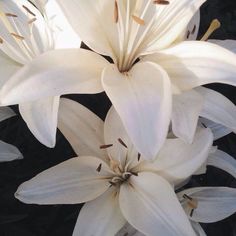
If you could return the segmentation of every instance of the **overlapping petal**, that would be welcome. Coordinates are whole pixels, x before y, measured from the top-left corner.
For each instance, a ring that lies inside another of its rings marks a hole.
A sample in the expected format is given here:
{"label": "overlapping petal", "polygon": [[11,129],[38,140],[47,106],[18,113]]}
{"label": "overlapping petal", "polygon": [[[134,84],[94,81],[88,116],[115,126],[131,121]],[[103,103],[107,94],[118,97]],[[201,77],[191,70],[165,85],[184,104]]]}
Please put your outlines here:
{"label": "overlapping petal", "polygon": [[23,157],[20,151],[14,146],[10,144],[8,144],[2,141],[0,141],[0,162],[4,162],[11,161],[18,159],[22,159]]}
{"label": "overlapping petal", "polygon": [[43,144],[51,148],[55,146],[56,139],[57,123],[57,117],[59,105],[59,97],[49,97],[51,98],[47,98],[32,102],[24,103],[20,104],[19,107],[20,112],[22,117],[30,130],[39,141]]}
{"label": "overlapping petal", "polygon": [[43,98],[48,97],[71,93],[98,93],[103,91],[101,83],[101,72],[108,62],[102,57],[90,51],[81,49],[59,49],[57,50],[49,51],[39,56],[31,62],[26,65],[11,77],[8,82],[4,84],[3,88],[0,94],[0,100],[2,104],[17,104],[32,101]]}
{"label": "overlapping petal", "polygon": [[128,72],[124,73],[120,73],[115,66],[111,65],[104,70],[102,81],[104,89],[111,100],[123,123],[129,136],[139,152],[149,159],[153,159],[164,142],[167,135],[170,120],[171,108],[171,92],[169,79],[166,73],[158,66],[152,63],[146,62],[144,63],[138,63]]}
{"label": "overlapping petal", "polygon": [[12,117],[16,115],[16,114],[11,108],[7,107],[0,107],[0,122],[7,119]]}
{"label": "overlapping petal", "polygon": [[105,144],[104,139],[104,124],[102,120],[89,110],[87,108],[76,102],[68,99],[62,98],[60,102],[59,114],[58,119],[58,127],[63,134],[69,142],[74,150],[78,155],[94,155],[101,158],[101,159],[105,159],[106,153],[104,150],[100,149],[100,146]]}
{"label": "overlapping petal", "polygon": [[[22,202],[34,204],[75,204],[93,200],[102,194],[110,187],[107,179],[111,174],[110,170],[106,163],[101,160],[101,159],[89,156],[81,156],[83,157],[72,158],[39,174],[32,179],[20,185],[15,195]],[[100,172],[96,170],[101,164],[101,168]]]}
{"label": "overlapping petal", "polygon": [[192,41],[186,41],[176,45],[171,48],[161,51],[153,55],[148,56],[144,58],[144,60],[151,61],[155,62],[164,68],[167,72],[173,84],[181,90],[189,90],[198,86],[211,83],[223,83],[232,85],[236,85],[236,55],[228,50],[225,49],[217,45],[206,42]]}
{"label": "overlapping petal", "polygon": [[200,187],[196,188],[192,188],[183,191],[177,194],[183,202],[182,204],[187,214],[192,210],[183,200],[183,195],[185,194],[197,201],[197,207],[193,212],[192,216],[189,216],[193,221],[205,223],[210,223],[222,220],[235,213],[236,209],[236,189],[232,188],[222,187]]}
{"label": "overlapping petal", "polygon": [[158,235],[179,236],[190,236],[195,234],[186,215],[180,205],[172,188],[166,180],[159,176],[152,173],[143,172],[137,177],[131,177],[129,184],[124,184],[121,186],[119,200],[122,213],[131,225],[146,235],[154,236]]}
{"label": "overlapping petal", "polygon": [[[120,210],[118,198],[118,194],[114,188],[110,188],[106,192],[96,199],[85,204],[81,210],[73,233],[74,236],[82,235],[85,236],[90,236],[95,234],[96,231],[96,236],[108,236],[115,235],[120,228],[126,223],[126,221],[122,214]],[[89,221],[89,226],[87,225]]]}

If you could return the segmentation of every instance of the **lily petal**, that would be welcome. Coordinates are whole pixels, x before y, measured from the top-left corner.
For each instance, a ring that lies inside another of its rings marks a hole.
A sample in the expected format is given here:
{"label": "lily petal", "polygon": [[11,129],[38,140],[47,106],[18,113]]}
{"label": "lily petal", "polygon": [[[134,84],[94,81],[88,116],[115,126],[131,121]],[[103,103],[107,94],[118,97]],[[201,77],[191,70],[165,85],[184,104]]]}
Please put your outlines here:
{"label": "lily petal", "polygon": [[99,147],[104,144],[105,144],[103,131],[104,129],[104,125],[103,121],[88,109],[82,105],[77,102],[68,99],[62,98],[60,101],[58,127],[63,134],[69,142],[74,150],[78,155],[94,155],[100,158],[105,160],[106,153]]}
{"label": "lily petal", "polygon": [[196,233],[197,236],[207,236],[200,224],[196,222],[192,221],[191,220],[191,224],[193,228]]}
{"label": "lily petal", "polygon": [[212,39],[207,41],[215,44],[216,44],[229,50],[232,52],[236,53],[236,40],[229,40],[231,39],[223,40],[214,40]]}
{"label": "lily petal", "polygon": [[[122,214],[120,210],[118,198],[118,194],[114,188],[111,188],[99,197],[94,200],[87,203],[83,206],[80,212],[73,234],[75,236],[81,235],[86,236],[92,236],[96,231],[96,236],[108,236],[115,235],[118,231],[126,222],[126,221]],[[89,226],[87,225],[89,221]]]}
{"label": "lily petal", "polygon": [[226,127],[236,132],[236,107],[231,101],[221,94],[213,90],[207,88],[201,87],[199,87],[195,89],[198,93],[202,95],[204,99],[203,107],[200,114],[203,117],[213,121]]}
{"label": "lily petal", "polygon": [[11,108],[7,107],[0,107],[0,122],[12,117],[16,115],[16,114]]}
{"label": "lily petal", "polygon": [[[111,175],[109,168],[105,162],[97,158],[89,156],[83,156],[81,157],[73,158],[42,172],[30,180],[20,185],[15,195],[20,201],[31,204],[71,204],[82,203],[88,201],[93,200],[105,192],[110,186],[106,178]],[[97,171],[98,166],[101,166],[100,171]]]}
{"label": "lily petal", "polygon": [[124,224],[126,225],[114,236],[125,236],[123,235],[130,236],[145,236],[145,235],[138,231],[132,226],[128,223]]}
{"label": "lily petal", "polygon": [[220,150],[216,150],[214,153],[210,154],[208,159],[207,160],[207,165],[213,166],[217,168],[221,169],[232,175],[235,179],[236,177],[236,160],[232,157],[226,153]]}
{"label": "lily petal", "polygon": [[166,180],[156,174],[143,172],[138,175],[137,177],[133,176],[129,179],[129,183],[121,185],[119,201],[122,213],[131,225],[146,235],[154,236],[158,235],[179,236],[188,236],[195,235],[188,219],[177,199],[173,189]]}
{"label": "lily petal", "polygon": [[14,146],[10,144],[8,144],[2,141],[0,141],[0,162],[5,162],[14,160],[18,159],[22,159],[23,157],[19,150]]}
{"label": "lily petal", "polygon": [[78,34],[83,41],[92,49],[100,54],[107,55],[114,58],[114,51],[119,46],[118,39],[119,39],[118,34],[116,23],[114,21],[114,1],[106,0],[98,1],[94,2],[93,0],[66,0],[68,1],[61,0],[57,0],[68,20],[71,24],[74,29]]}
{"label": "lily petal", "polygon": [[205,162],[209,154],[213,141],[213,135],[209,129],[199,129],[196,134],[194,140],[192,144],[188,144],[183,141],[179,139],[168,139],[164,145],[159,153],[155,162],[151,164],[147,163],[144,164],[139,168],[144,171],[153,171],[166,178],[170,182],[174,184],[178,184],[182,180],[186,179],[195,173]]}
{"label": "lily petal", "polygon": [[205,223],[209,223],[216,222],[222,220],[235,213],[236,209],[236,189],[232,188],[224,187],[201,187],[197,188],[193,188],[182,191],[178,195],[187,214],[191,211],[191,209],[185,200],[184,202],[183,194],[185,194],[197,201],[197,208],[193,212],[192,216],[189,216],[192,221]]}
{"label": "lily petal", "polygon": [[122,121],[127,132],[139,152],[149,159],[152,159],[157,153],[164,142],[169,128],[171,109],[171,89],[168,76],[160,67],[152,63],[146,62],[144,63],[137,63],[128,73],[120,73],[116,67],[112,65],[106,68],[103,73],[102,80],[103,86],[107,94],[111,100]]}
{"label": "lily petal", "polygon": [[218,124],[212,121],[205,118],[202,118],[201,116],[200,121],[201,123],[205,125],[203,126],[210,128],[212,132],[214,137],[214,141],[223,137],[227,135],[233,131],[220,124]]}
{"label": "lily petal", "polygon": [[212,83],[222,83],[236,86],[236,55],[228,50],[225,49],[217,45],[208,42],[192,41],[185,41],[171,48],[161,51],[160,52],[150,56],[144,57],[144,60],[151,61],[155,62],[162,66],[167,72],[174,85],[183,91],[192,89],[201,85]]}
{"label": "lily petal", "polygon": [[178,137],[189,143],[192,143],[197,126],[199,116],[201,109],[202,111],[203,100],[202,96],[193,90],[185,92],[179,95],[174,95],[173,100],[172,122],[172,129],[174,134]]}
{"label": "lily petal", "polygon": [[27,103],[23,103],[19,105],[19,108],[21,115],[26,123],[29,129],[40,142],[50,148],[54,147],[56,142],[57,121],[57,117],[59,105],[59,97],[52,97],[44,99],[43,99],[36,101]]}
{"label": "lily petal", "polygon": [[15,73],[7,83],[5,83],[1,92],[1,104],[17,104],[53,96],[72,93],[98,93],[103,91],[101,84],[101,72],[108,63],[104,58],[90,51],[81,49],[59,49],[57,50],[49,51],[39,56],[31,62]]}

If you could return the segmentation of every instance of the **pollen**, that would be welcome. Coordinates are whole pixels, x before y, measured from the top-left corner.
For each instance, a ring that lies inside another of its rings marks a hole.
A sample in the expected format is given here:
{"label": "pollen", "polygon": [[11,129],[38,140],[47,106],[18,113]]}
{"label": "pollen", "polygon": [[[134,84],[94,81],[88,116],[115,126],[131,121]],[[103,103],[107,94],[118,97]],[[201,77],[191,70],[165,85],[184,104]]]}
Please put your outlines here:
{"label": "pollen", "polygon": [[133,15],[132,16],[133,20],[138,24],[141,25],[145,25],[145,21],[137,16]]}
{"label": "pollen", "polygon": [[113,144],[108,144],[106,145],[102,145],[101,144],[100,149],[106,149],[113,146]]}
{"label": "pollen", "polygon": [[3,44],[3,40],[4,39],[0,38],[0,44]]}
{"label": "pollen", "polygon": [[96,170],[98,172],[100,172],[102,167],[102,163],[100,163]]}
{"label": "pollen", "polygon": [[37,20],[37,18],[33,18],[29,20],[28,23],[29,24],[31,24]]}
{"label": "pollen", "polygon": [[36,16],[29,8],[24,5],[21,6],[27,11],[27,12],[33,16]]}
{"label": "pollen", "polygon": [[126,148],[128,148],[124,141],[120,138],[118,140],[120,144]]}
{"label": "pollen", "polygon": [[12,36],[20,40],[24,40],[24,37],[15,33],[11,33]]}
{"label": "pollen", "polygon": [[114,7],[114,22],[117,23],[118,21],[119,16],[118,11],[118,5],[116,0],[115,0]]}
{"label": "pollen", "polygon": [[152,3],[156,4],[163,5],[169,5],[170,2],[165,0],[156,0]]}
{"label": "pollen", "polygon": [[19,17],[17,15],[10,13],[5,13],[6,16],[11,17]]}

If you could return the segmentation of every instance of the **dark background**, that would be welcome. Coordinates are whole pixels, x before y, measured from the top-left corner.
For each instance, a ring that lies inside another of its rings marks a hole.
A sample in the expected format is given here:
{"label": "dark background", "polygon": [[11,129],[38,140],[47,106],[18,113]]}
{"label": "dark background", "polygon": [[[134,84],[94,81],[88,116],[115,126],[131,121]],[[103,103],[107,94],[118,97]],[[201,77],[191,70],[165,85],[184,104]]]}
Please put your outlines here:
{"label": "dark background", "polygon": [[[14,193],[19,185],[23,182],[31,178],[40,172],[65,160],[75,156],[70,146],[60,133],[57,134],[57,145],[55,149],[49,149],[40,144],[31,134],[20,115],[0,123],[0,139],[17,146],[24,156],[23,160],[6,163],[0,163],[0,236],[71,236],[81,205],[57,205],[45,206],[29,205],[23,204],[14,198]],[[218,18],[223,26],[213,34],[210,38],[219,39],[236,39],[236,0],[209,0],[203,6],[201,10],[201,23],[199,37],[206,31],[212,19]],[[236,187],[236,180],[224,172],[215,168],[210,167],[206,175],[193,177],[188,186],[221,186]],[[98,95],[76,95],[68,96],[88,107],[104,120],[106,113],[110,106],[110,102],[103,93]],[[234,215],[220,222],[203,225],[208,236],[236,236],[236,213]],[[236,158],[236,135],[231,134],[215,142],[220,148]],[[230,86],[217,84],[208,86],[222,93],[236,104],[236,89]],[[17,107],[13,108],[18,112]]]}

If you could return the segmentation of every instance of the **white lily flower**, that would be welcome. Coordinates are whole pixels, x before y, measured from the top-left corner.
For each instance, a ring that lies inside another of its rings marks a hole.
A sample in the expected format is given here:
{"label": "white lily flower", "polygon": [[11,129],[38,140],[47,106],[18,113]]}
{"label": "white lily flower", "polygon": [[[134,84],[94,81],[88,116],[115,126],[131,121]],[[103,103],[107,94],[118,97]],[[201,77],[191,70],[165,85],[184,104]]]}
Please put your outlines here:
{"label": "white lily flower", "polygon": [[[111,100],[121,119],[132,141],[140,153],[149,158],[154,158],[164,142],[167,134],[171,117],[172,103],[172,93],[174,93],[174,104],[179,99],[179,104],[173,112],[172,121],[175,127],[175,134],[183,138],[192,141],[203,99],[193,88],[203,84],[217,82],[235,84],[236,66],[236,56],[230,52],[216,45],[205,42],[182,42],[172,47],[180,39],[190,20],[194,15],[204,0],[174,0],[168,1],[164,1],[138,0],[127,1],[103,0],[94,2],[93,0],[63,1],[58,1],[69,21],[82,40],[96,52],[91,52],[80,49],[74,50],[58,50],[45,53],[34,60],[26,67],[13,76],[4,86],[1,92],[1,104],[15,104],[63,94],[76,93],[96,93],[105,91]],[[109,63],[96,53],[108,55],[113,59],[114,64]],[[184,119],[184,124],[180,123],[179,113],[190,114]],[[184,98],[178,97],[177,93],[183,93]],[[41,87],[36,91],[29,88]],[[181,105],[186,97],[185,106]],[[145,56],[145,55],[155,53],[155,55]],[[194,104],[191,109],[189,104]],[[144,123],[146,128],[142,129]]]}
{"label": "white lily flower", "polygon": [[[54,37],[52,29],[47,18],[43,16],[39,10],[26,0],[4,0],[0,2],[0,58],[1,66],[0,70],[1,74],[0,88],[6,80],[7,82],[11,76],[27,67],[32,60],[47,51],[54,49],[55,45]],[[29,102],[24,102],[19,104],[19,109],[22,116],[31,131],[39,141],[52,148],[55,144],[55,139],[57,123],[57,113],[59,102],[59,97],[55,96],[51,96],[49,97],[43,97],[37,100]],[[37,0],[32,2],[37,6],[40,6],[44,8],[44,4],[48,1],[41,1]],[[35,86],[30,89],[34,90]]]}
{"label": "white lily flower", "polygon": [[199,129],[192,144],[187,144],[178,139],[167,140],[154,162],[145,161],[135,149],[125,130],[119,117],[113,107],[109,112],[104,124],[97,116],[81,105],[68,99],[62,99],[60,107],[59,120],[59,127],[62,132],[80,156],[64,162],[43,172],[20,186],[16,193],[16,197],[25,203],[48,204],[71,204],[87,202],[80,212],[73,235],[93,235],[96,231],[96,235],[110,236],[114,235],[128,222],[141,232],[147,235],[184,235],[189,236],[195,234],[185,213],[174,192],[174,185],[191,176],[206,160],[213,141],[213,136],[209,129]]}

